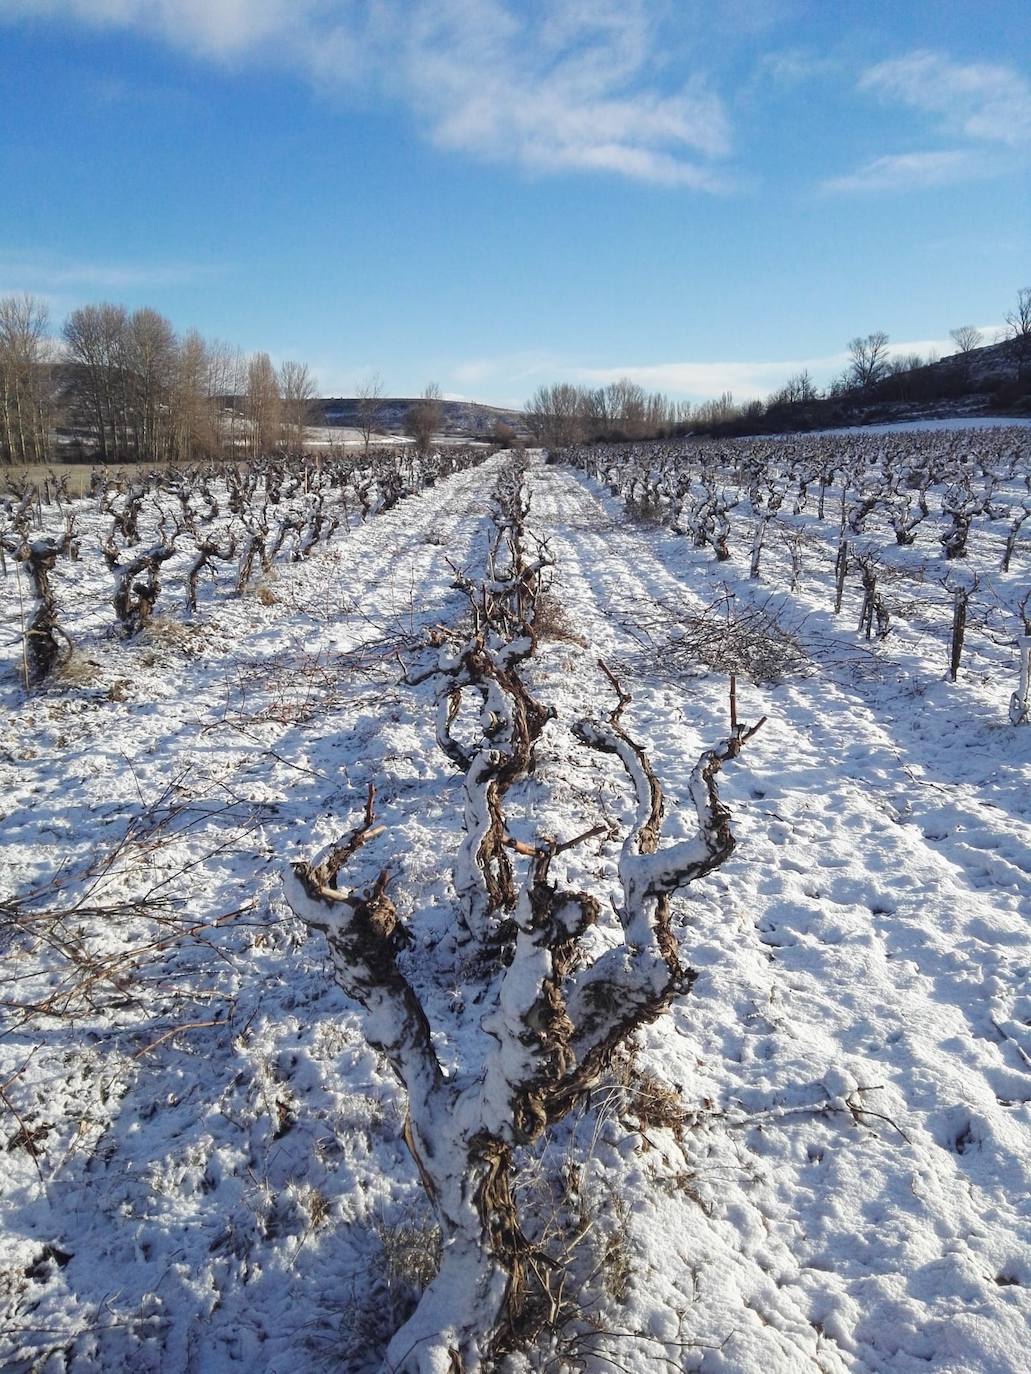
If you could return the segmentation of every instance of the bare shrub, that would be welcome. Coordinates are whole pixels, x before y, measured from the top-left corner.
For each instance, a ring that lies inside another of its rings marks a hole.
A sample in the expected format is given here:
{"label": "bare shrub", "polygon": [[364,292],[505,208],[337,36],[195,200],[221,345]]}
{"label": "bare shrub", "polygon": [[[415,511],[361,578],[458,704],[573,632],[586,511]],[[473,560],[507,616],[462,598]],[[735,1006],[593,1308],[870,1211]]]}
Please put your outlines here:
{"label": "bare shrub", "polygon": [[569,619],[567,611],[553,591],[539,594],[534,622],[534,628],[539,639],[572,643],[581,647],[587,647],[587,641],[575,631]]}
{"label": "bare shrub", "polygon": [[657,654],[658,665],[680,673],[710,670],[739,676],[761,685],[774,685],[792,677],[806,676],[812,664],[794,629],[786,623],[783,611],[771,598],[757,605],[739,606],[728,596],[695,614],[678,608],[670,608],[669,639]]}
{"label": "bare shrub", "polygon": [[[131,817],[120,837],[79,867],[58,866],[53,877],[21,892],[0,893],[0,933],[10,966],[0,978],[0,1008],[12,1029],[58,1021],[72,1022],[102,1014],[131,1022],[147,1004],[145,994],[183,945],[220,959],[223,941],[232,938],[231,926],[256,908],[253,898],[211,919],[199,919],[176,894],[192,861],[182,859],[163,866],[164,855],[175,850],[179,831],[194,820],[185,770]],[[168,1002],[172,1025],[136,1051],[138,1058],[172,1035],[217,1024],[207,1017],[185,982]],[[254,815],[242,820],[231,801],[208,814],[221,833],[211,839],[212,852],[251,836],[258,823]],[[123,700],[118,680],[108,694],[111,700]]]}
{"label": "bare shrub", "polygon": [[604,1239],[604,1248],[601,1260],[601,1270],[605,1289],[609,1297],[620,1303],[624,1302],[630,1291],[634,1270],[629,1228],[630,1210],[629,1205],[615,1190],[611,1190],[608,1199],[608,1211],[609,1225],[607,1234]]}

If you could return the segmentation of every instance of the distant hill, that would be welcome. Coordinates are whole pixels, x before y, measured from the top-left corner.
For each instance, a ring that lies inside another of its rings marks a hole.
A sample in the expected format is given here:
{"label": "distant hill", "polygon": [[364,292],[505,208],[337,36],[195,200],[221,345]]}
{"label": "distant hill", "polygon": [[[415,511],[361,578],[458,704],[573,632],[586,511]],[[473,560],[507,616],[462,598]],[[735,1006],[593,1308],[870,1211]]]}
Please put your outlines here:
{"label": "distant hill", "polygon": [[[507,425],[524,437],[527,432],[525,418],[521,412],[468,401],[445,400],[440,402],[442,418],[441,433],[452,438],[491,438],[498,424]],[[313,401],[311,422],[314,426],[358,428],[360,421],[358,398],[332,397]],[[389,397],[376,401],[376,432],[403,435],[407,410],[417,402],[412,398]]]}
{"label": "distant hill", "polygon": [[794,431],[923,419],[983,415],[1031,415],[1031,346],[1028,341],[1010,339],[886,377],[865,388],[803,402],[770,403],[760,417],[747,414],[713,428],[720,433],[752,433]]}

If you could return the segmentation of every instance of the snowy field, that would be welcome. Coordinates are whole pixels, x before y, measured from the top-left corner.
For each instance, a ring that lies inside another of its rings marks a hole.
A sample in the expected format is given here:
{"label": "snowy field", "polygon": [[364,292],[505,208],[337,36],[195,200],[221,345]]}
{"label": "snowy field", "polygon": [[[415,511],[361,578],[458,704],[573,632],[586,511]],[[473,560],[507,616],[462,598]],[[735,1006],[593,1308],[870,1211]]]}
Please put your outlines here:
{"label": "snowy field", "polygon": [[[808,431],[812,437],[836,436],[844,434],[862,434],[877,435],[895,433],[908,433],[997,429],[1026,428],[1031,426],[1031,418],[979,416],[921,419],[841,427],[834,429]],[[788,439],[797,438],[797,434],[767,436]]]}
{"label": "snowy field", "polygon": [[[727,559],[685,536],[612,479],[530,454],[526,526],[551,556],[537,650],[523,667],[533,698],[555,709],[538,743],[536,769],[506,794],[507,829],[522,844],[605,828],[562,858],[568,880],[603,897],[602,942],[629,803],[618,776],[577,744],[572,723],[613,709],[609,667],[631,696],[622,724],[646,749],[665,794],[667,837],[690,836],[689,779],[700,754],[728,734],[730,651],[740,719],[767,722],[720,776],[737,844],[729,861],[672,898],[675,938],[697,979],[523,1160],[518,1201],[539,1218],[552,1206],[570,1279],[555,1328],[502,1368],[729,1374],[1019,1374],[1027,1368],[1031,1278],[1031,727],[1010,724],[1020,598],[1031,585],[1031,519],[1000,573],[1008,520],[974,516],[964,558],[942,557],[941,489],[905,546],[877,504],[849,537],[853,555],[874,556],[891,632],[883,639],[856,631],[864,589],[851,566],[834,614],[840,473],[828,487],[825,519],[789,494],[767,528],[758,578],[749,577],[758,512],[742,497],[730,520]],[[232,592],[233,572],[205,573],[187,611],[185,542],[163,565],[152,618],[131,638],[117,624],[101,544],[111,520],[89,496],[72,502],[82,554],[53,570],[55,604],[76,651],[44,684],[24,691],[21,629],[31,595],[11,553],[0,588],[3,640],[0,767],[0,1114],[0,1368],[13,1374],[372,1372],[436,1268],[434,1219],[402,1135],[406,1101],[385,1059],[366,1045],[361,1009],[333,982],[324,943],[285,904],[282,872],[357,825],[371,783],[382,829],[358,856],[361,882],[389,870],[391,896],[412,937],[400,963],[427,1011],[441,1064],[457,1071],[476,1054],[494,985],[461,966],[448,942],[462,824],[461,779],[437,746],[433,681],[415,684],[432,629],[458,625],[467,608],[455,571],[484,576],[491,492],[513,459],[498,453],[360,520],[353,504],[336,532]],[[953,587],[976,576],[961,667],[948,679]],[[1026,498],[1027,442],[993,498],[1011,512]],[[161,502],[144,502],[143,543],[160,537]],[[740,618],[757,643],[726,650],[726,627]],[[45,532],[60,535],[65,511],[40,507]]]}

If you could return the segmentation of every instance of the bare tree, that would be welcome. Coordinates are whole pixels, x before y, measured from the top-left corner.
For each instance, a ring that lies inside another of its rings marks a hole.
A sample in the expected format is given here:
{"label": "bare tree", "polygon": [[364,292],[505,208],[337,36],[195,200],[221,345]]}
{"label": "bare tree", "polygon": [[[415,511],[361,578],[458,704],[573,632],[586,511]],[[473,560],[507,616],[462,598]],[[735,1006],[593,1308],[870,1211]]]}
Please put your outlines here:
{"label": "bare tree", "polygon": [[882,376],[898,376],[923,367],[937,361],[937,357],[930,354],[926,360],[919,352],[914,351],[907,354],[898,355],[887,360],[882,371]]}
{"label": "bare tree", "polygon": [[983,333],[972,325],[965,325],[950,331],[950,337],[956,346],[956,352],[961,355],[969,353],[981,347],[984,341]]}
{"label": "bare tree", "polygon": [[562,383],[549,386],[541,384],[525,407],[527,421],[532,433],[543,444],[549,447],[565,447],[579,442],[583,433],[583,404],[584,392],[574,385]]}
{"label": "bare tree", "polygon": [[383,389],[381,376],[377,373],[371,375],[358,384],[356,391],[358,427],[362,436],[364,452],[367,457],[372,435],[379,421]]}
{"label": "bare tree", "polygon": [[53,351],[49,336],[49,318],[45,303],[29,294],[0,298],[0,462],[29,464],[45,462],[49,453],[53,395],[52,373]]}
{"label": "bare tree", "polygon": [[646,400],[644,420],[644,431],[647,436],[665,436],[671,432],[675,417],[675,406],[663,393],[657,392],[649,395]]}
{"label": "bare tree", "polygon": [[315,381],[307,365],[296,361],[285,361],[279,370],[279,384],[281,393],[284,435],[288,450],[298,454],[303,453],[307,426],[311,421],[316,392]]}
{"label": "bare tree", "polygon": [[428,452],[434,436],[440,429],[443,412],[440,387],[431,382],[424,390],[421,397],[409,407],[405,417],[405,433],[413,440],[420,455],[424,455]]}
{"label": "bare tree", "polygon": [[773,403],[789,404],[804,403],[815,399],[817,395],[816,388],[807,369],[803,369],[800,373],[791,376],[780,390],[771,398]]}
{"label": "bare tree", "polygon": [[499,418],[494,421],[491,432],[491,440],[501,449],[511,449],[517,444],[518,438],[517,432],[513,426],[506,421]]}
{"label": "bare tree", "polygon": [[686,425],[690,423],[692,417],[693,409],[691,402],[683,400],[675,403],[674,408],[674,425]]}
{"label": "bare tree", "polygon": [[726,390],[717,398],[713,398],[699,404],[695,409],[695,419],[700,426],[710,426],[724,423],[735,418],[740,412],[734,400],[732,392]]}
{"label": "bare tree", "polygon": [[144,308],[135,311],[126,323],[122,351],[126,431],[136,459],[154,461],[167,457],[171,438],[170,415],[178,364],[178,342],[170,322],[155,310]]}
{"label": "bare tree", "polygon": [[278,377],[267,353],[256,353],[249,361],[247,375],[247,388],[245,409],[250,428],[250,445],[252,454],[256,456],[267,454],[277,446],[280,438],[281,416],[281,397]]}
{"label": "bare tree", "polygon": [[70,359],[80,370],[87,409],[94,426],[100,457],[105,462],[125,455],[128,447],[125,407],[124,368],[128,316],[123,307],[107,303],[75,309],[64,322],[63,333]]}
{"label": "bare tree", "polygon": [[686,422],[691,407],[685,403],[678,405],[661,393],[648,393],[632,379],[624,377],[606,386],[594,389],[565,383],[540,386],[524,408],[527,425],[540,443],[553,448],[567,447],[584,441],[620,437],[635,441],[669,434],[676,424]]}
{"label": "bare tree", "polygon": [[644,436],[646,425],[647,396],[643,388],[629,377],[623,377],[606,387],[606,399],[608,415],[611,423],[628,439],[638,439]]}
{"label": "bare tree", "polygon": [[208,421],[213,431],[217,451],[223,455],[227,450],[235,454],[237,447],[237,434],[240,421],[240,402],[246,391],[246,371],[243,356],[238,347],[221,341],[213,341],[207,345],[208,364],[206,389],[207,397]]}
{"label": "bare tree", "polygon": [[152,460],[168,456],[175,428],[172,417],[179,357],[177,340],[170,322],[151,308],[138,309],[130,317],[122,306],[104,304],[76,309],[66,320],[63,332],[71,361],[78,366],[87,409],[94,427],[102,460],[123,457]]}
{"label": "bare tree", "polygon": [[1017,307],[1006,314],[1005,318],[1010,337],[1024,337],[1031,336],[1031,287],[1024,287],[1018,293]]}
{"label": "bare tree", "polygon": [[217,427],[209,398],[209,387],[213,357],[198,331],[190,331],[181,342],[177,356],[170,405],[171,455],[179,461],[189,461],[196,453],[209,458],[218,455],[220,447]]}
{"label": "bare tree", "polygon": [[849,342],[849,378],[855,386],[862,388],[872,385],[883,376],[887,366],[889,336],[881,330],[862,337],[857,336]]}
{"label": "bare tree", "polygon": [[1031,354],[1031,286],[1019,289],[1016,307],[1006,314],[1007,336],[1016,342],[1018,379],[1023,379]]}

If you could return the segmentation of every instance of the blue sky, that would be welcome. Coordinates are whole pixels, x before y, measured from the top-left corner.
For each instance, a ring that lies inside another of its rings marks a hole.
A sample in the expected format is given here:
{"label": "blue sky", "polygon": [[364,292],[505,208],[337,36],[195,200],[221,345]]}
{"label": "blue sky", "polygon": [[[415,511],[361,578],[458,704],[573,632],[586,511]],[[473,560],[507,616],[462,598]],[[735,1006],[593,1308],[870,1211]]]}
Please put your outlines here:
{"label": "blue sky", "polygon": [[414,394],[433,379],[449,394],[520,405],[543,380],[604,381],[626,373],[678,397],[765,394],[805,364],[819,381],[840,370],[848,338],[883,328],[897,346],[945,349],[949,328],[968,323],[995,329],[1031,277],[1031,11],[1026,0],[865,0],[277,0],[0,0],[0,294],[26,290],[48,297],[56,320],[77,303],[107,299],[159,308],[179,327],[311,364],[326,392],[346,393],[375,372],[389,394]]}

